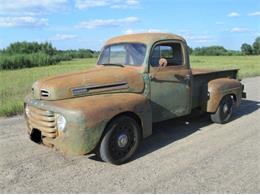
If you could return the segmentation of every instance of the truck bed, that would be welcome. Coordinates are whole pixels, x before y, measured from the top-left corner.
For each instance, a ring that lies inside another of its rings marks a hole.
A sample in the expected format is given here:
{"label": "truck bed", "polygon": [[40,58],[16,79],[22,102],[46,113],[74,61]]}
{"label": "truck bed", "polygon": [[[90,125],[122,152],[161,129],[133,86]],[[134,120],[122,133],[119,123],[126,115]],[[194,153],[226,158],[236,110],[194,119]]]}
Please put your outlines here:
{"label": "truck bed", "polygon": [[[230,77],[230,73],[234,73],[233,74],[231,75],[236,76],[239,69],[235,69],[221,70],[204,69],[199,68],[194,68],[190,69],[192,70],[192,75],[195,76],[205,75],[212,74],[217,74],[222,73],[227,74],[227,72]],[[232,75],[234,74],[235,72],[235,75]]]}
{"label": "truck bed", "polygon": [[205,93],[209,92],[208,91],[207,88],[207,83],[212,80],[220,78],[231,78],[235,79],[237,78],[237,74],[239,69],[218,70],[203,69],[197,68],[193,68],[191,69],[193,78],[192,95],[192,108],[195,108],[200,107],[204,97],[205,97]]}

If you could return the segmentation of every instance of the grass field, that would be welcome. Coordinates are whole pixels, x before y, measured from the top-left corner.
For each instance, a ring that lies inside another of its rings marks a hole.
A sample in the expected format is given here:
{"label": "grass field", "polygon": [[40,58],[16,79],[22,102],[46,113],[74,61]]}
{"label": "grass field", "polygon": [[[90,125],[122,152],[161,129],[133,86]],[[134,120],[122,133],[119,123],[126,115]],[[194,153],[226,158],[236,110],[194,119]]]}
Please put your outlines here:
{"label": "grass field", "polygon": [[[26,94],[30,93],[33,82],[40,78],[45,76],[61,74],[62,73],[80,70],[92,67],[95,63],[97,59],[79,59],[75,60],[62,62],[57,65],[41,67],[33,68],[29,68],[18,70],[0,71],[0,116],[9,116],[22,113],[23,109],[23,100]],[[240,68],[239,78],[250,77],[260,75],[260,56],[195,56],[191,56],[191,63],[192,67],[219,69]]]}

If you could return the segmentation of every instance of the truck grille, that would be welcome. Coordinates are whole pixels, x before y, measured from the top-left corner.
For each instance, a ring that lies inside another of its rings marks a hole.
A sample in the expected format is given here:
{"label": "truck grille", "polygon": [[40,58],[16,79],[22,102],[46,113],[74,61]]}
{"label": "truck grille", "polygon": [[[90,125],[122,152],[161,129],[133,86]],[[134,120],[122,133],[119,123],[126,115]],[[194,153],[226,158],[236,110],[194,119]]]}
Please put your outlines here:
{"label": "truck grille", "polygon": [[46,145],[50,145],[48,142],[48,140],[53,139],[58,136],[57,135],[56,121],[54,113],[50,111],[44,110],[30,106],[27,106],[26,110],[26,114],[28,119],[28,124],[31,130],[35,129],[41,132],[41,134],[42,142]]}

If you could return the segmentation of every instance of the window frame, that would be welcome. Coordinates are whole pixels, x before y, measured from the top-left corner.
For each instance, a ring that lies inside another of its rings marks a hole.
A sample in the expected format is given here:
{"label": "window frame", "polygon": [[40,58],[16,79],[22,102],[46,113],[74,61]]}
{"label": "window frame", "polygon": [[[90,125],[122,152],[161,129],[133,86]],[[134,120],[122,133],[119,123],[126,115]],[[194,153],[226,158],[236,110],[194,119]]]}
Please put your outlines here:
{"label": "window frame", "polygon": [[151,72],[151,70],[159,68],[159,66],[152,66],[151,61],[152,54],[154,49],[156,46],[169,43],[170,44],[176,43],[180,44],[181,48],[182,56],[182,63],[181,65],[169,66],[166,67],[177,68],[183,67],[181,68],[187,67],[186,52],[185,47],[183,41],[179,40],[161,40],[156,42],[155,42],[151,48],[149,53],[148,66],[148,72]]}

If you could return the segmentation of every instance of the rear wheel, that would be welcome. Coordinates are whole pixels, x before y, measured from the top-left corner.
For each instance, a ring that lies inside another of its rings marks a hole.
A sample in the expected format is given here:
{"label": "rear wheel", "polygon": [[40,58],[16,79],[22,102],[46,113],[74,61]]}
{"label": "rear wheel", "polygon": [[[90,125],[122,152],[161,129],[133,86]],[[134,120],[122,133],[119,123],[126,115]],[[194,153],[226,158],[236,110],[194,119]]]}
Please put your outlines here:
{"label": "rear wheel", "polygon": [[100,145],[99,150],[99,155],[100,157],[103,161],[118,165],[127,162],[132,156],[135,152],[139,145],[140,141],[141,135],[140,136],[141,129],[137,122],[132,118],[128,116],[123,116],[123,115],[114,119],[108,126],[106,130],[106,133],[103,138]]}
{"label": "rear wheel", "polygon": [[223,124],[229,122],[230,118],[232,114],[233,108],[233,99],[231,95],[226,95],[228,96],[223,97],[216,112],[212,114],[211,115],[211,120],[216,123]]}

